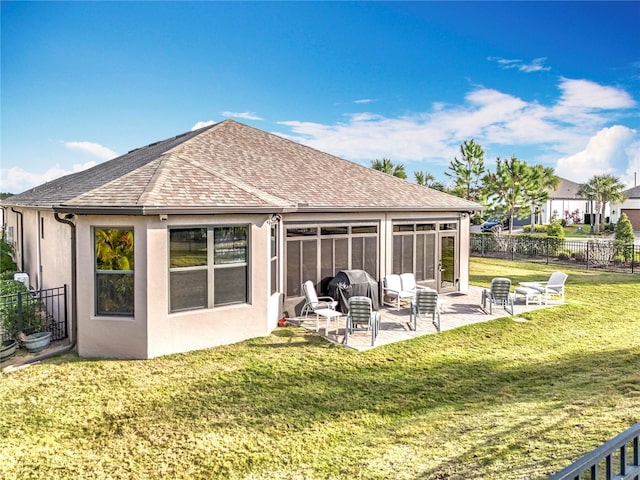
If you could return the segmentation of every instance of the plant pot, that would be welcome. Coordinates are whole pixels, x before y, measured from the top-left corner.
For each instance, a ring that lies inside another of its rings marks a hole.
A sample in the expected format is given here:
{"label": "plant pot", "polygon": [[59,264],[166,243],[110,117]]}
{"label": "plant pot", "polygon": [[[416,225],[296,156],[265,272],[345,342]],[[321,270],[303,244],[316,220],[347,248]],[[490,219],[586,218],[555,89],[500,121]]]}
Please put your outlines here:
{"label": "plant pot", "polygon": [[0,362],[13,356],[16,352],[18,344],[15,340],[11,339],[2,342],[0,349]]}
{"label": "plant pot", "polygon": [[29,352],[34,353],[38,352],[46,348],[50,344],[51,336],[51,332],[39,332],[31,335],[26,336],[23,341],[23,345]]}

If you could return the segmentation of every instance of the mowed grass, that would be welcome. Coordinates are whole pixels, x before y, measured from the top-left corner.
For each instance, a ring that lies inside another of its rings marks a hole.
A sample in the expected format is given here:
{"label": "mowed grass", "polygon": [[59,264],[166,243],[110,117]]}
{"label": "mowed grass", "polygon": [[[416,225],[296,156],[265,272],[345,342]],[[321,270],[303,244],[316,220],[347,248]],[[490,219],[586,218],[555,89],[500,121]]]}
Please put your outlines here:
{"label": "mowed grass", "polygon": [[[640,420],[640,280],[635,276],[563,268],[568,273],[567,304],[522,315],[524,322],[506,318],[382,347],[361,353],[332,345],[300,328],[277,329],[272,335],[231,346],[143,361],[85,360],[69,355],[0,377],[0,477],[38,479],[210,479],[543,479]],[[488,285],[493,276],[509,276],[514,282],[548,277],[552,266],[472,258],[472,284]]]}

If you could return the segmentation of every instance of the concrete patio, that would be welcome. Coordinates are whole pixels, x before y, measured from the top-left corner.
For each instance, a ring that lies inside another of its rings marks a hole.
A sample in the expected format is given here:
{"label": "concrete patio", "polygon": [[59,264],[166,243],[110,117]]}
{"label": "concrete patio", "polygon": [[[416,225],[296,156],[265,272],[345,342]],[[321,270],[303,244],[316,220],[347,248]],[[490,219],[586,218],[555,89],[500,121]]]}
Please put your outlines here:
{"label": "concrete patio", "polygon": [[[441,315],[441,331],[449,330],[474,323],[484,322],[511,315],[501,307],[493,305],[493,314],[490,314],[481,307],[482,287],[471,286],[468,292],[464,293],[457,292],[439,295],[442,302]],[[438,332],[429,319],[418,320],[417,331],[409,329],[410,312],[409,308],[402,308],[398,311],[391,307],[385,306],[380,310],[381,317],[379,333],[375,343],[375,347]],[[316,333],[316,316],[312,314],[306,318],[300,317],[289,319],[292,324],[297,324],[325,338],[333,343],[344,345],[344,338],[345,316],[340,317],[336,320],[331,321],[329,331],[325,332],[325,319],[321,317],[318,330]],[[372,349],[370,332],[357,331],[349,336],[348,347],[361,351]],[[515,305],[513,319],[517,321],[522,313],[544,308],[560,305],[561,301],[550,301],[548,305],[525,304],[523,297],[518,297]]]}

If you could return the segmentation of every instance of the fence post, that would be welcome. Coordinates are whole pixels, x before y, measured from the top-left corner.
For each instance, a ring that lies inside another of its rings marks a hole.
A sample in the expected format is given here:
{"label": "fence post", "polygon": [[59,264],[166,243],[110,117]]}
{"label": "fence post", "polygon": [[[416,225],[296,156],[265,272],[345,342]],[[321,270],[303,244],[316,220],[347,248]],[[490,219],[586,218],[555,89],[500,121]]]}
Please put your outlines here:
{"label": "fence post", "polygon": [[590,241],[587,241],[586,256],[586,268],[588,271],[589,267],[589,263],[590,263],[589,259],[590,245]]}
{"label": "fence post", "polygon": [[23,324],[22,303],[22,292],[18,291],[20,292],[17,292],[17,303],[18,301],[17,308],[17,332],[19,332],[23,331]]}
{"label": "fence post", "polygon": [[509,235],[511,255],[511,260],[514,261],[515,259],[514,239],[514,235],[510,233]]}
{"label": "fence post", "polygon": [[546,240],[546,264],[549,264],[549,238],[547,235]]}

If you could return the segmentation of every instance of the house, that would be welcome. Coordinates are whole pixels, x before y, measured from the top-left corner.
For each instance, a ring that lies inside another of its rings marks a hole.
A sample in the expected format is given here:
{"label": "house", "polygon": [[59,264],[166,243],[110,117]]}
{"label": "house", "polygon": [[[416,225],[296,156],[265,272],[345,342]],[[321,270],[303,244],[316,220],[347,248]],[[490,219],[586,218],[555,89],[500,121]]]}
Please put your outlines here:
{"label": "house", "polygon": [[622,204],[611,204],[611,220],[613,223],[617,223],[622,213],[626,213],[633,226],[634,231],[640,231],[640,186],[635,186],[635,187],[622,191],[627,198]]}
{"label": "house", "polygon": [[[573,223],[580,223],[591,224],[595,222],[595,217],[596,207],[595,203],[579,196],[578,192],[581,184],[572,181],[564,178],[560,177],[560,183],[557,189],[553,190],[549,190],[550,197],[542,207],[535,223],[549,224],[554,214],[560,219],[567,219],[568,216],[575,214],[578,221]],[[610,206],[606,205],[603,214],[603,219],[609,216]]]}
{"label": "house", "polygon": [[77,346],[80,356],[141,359],[221,345],[269,334],[284,315],[292,316],[301,303],[301,283],[310,279],[321,289],[324,281],[344,269],[365,270],[378,280],[388,273],[414,272],[418,280],[443,292],[468,290],[469,218],[480,205],[391,176],[231,120],[225,121],[140,148],[87,170],[54,180],[3,201],[5,229],[14,241],[19,267],[28,274],[34,289],[70,284],[69,310],[74,313]]}

